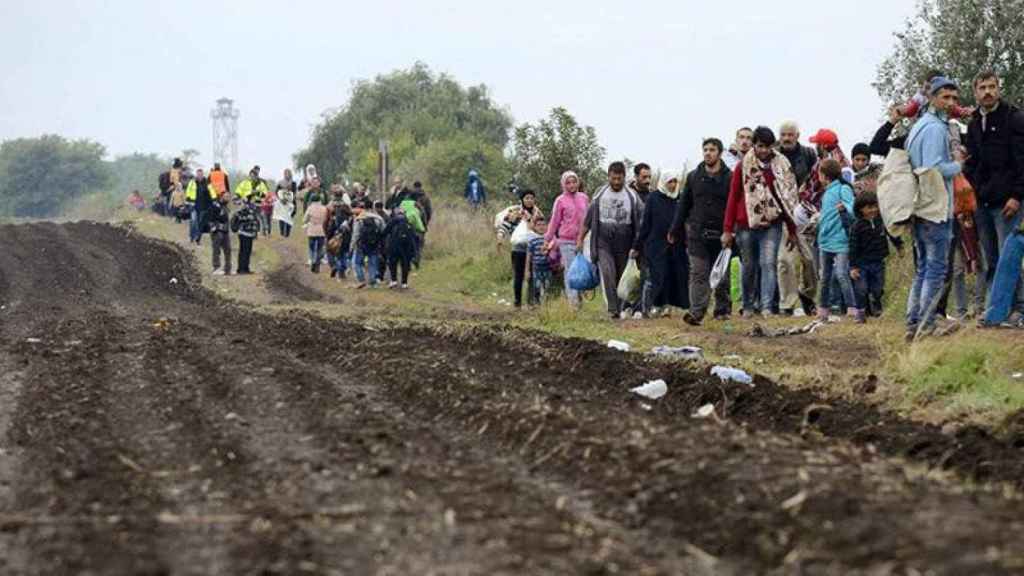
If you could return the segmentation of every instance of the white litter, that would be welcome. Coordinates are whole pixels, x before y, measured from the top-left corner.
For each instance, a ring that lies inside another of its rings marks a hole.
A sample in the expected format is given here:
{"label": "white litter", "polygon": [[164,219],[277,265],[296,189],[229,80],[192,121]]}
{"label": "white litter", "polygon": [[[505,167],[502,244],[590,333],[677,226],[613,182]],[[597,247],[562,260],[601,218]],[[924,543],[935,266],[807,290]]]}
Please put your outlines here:
{"label": "white litter", "polygon": [[169,284],[176,284],[178,283],[178,279],[176,277],[172,277],[169,282],[171,283]]}
{"label": "white litter", "polygon": [[640,406],[643,409],[647,411],[651,411],[653,408],[652,406],[646,403],[641,403]]}
{"label": "white litter", "polygon": [[655,400],[664,396],[667,392],[667,383],[663,380],[659,379],[659,380],[650,381],[640,386],[630,389],[630,392]]}
{"label": "white litter", "polygon": [[607,342],[607,347],[625,352],[630,352],[631,348],[630,344],[620,341],[612,339]]}
{"label": "white litter", "polygon": [[25,342],[35,344],[39,343],[42,343],[42,339],[36,338],[27,338]]}
{"label": "white litter", "polygon": [[700,407],[692,416],[694,418],[706,418],[714,414],[715,409],[713,404],[709,403]]}
{"label": "white litter", "polygon": [[722,382],[731,381],[740,382],[738,383],[753,385],[753,380],[751,376],[742,370],[730,367],[720,366],[714,366],[711,370],[711,375],[718,376]]}
{"label": "white litter", "polygon": [[1012,378],[1015,379],[1019,379],[1024,378],[1024,372],[1017,372],[1013,374],[1012,373]]}
{"label": "white litter", "polygon": [[704,358],[702,348],[692,346],[672,347],[668,346],[659,346],[652,348],[651,353],[656,355],[692,360],[699,360]]}

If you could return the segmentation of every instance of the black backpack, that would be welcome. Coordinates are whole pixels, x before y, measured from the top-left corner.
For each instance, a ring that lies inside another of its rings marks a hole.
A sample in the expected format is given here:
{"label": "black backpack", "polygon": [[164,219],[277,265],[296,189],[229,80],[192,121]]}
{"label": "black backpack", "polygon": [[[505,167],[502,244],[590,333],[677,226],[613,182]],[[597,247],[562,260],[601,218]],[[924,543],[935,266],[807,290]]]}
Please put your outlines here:
{"label": "black backpack", "polygon": [[161,193],[168,191],[171,187],[171,181],[169,172],[164,172],[159,175],[158,184]]}
{"label": "black backpack", "polygon": [[377,250],[381,243],[381,235],[382,231],[379,221],[375,218],[367,218],[363,220],[359,235],[359,241],[360,247],[364,253],[369,253]]}

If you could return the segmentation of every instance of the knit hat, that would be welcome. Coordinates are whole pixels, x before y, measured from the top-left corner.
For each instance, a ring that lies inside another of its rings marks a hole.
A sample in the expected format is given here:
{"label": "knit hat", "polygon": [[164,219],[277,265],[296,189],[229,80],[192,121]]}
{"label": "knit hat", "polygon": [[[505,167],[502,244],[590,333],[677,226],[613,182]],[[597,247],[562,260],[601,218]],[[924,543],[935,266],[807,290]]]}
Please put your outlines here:
{"label": "knit hat", "polygon": [[857,143],[853,148],[851,154],[851,158],[861,155],[867,156],[870,158],[872,154],[868,145],[864,143]]}

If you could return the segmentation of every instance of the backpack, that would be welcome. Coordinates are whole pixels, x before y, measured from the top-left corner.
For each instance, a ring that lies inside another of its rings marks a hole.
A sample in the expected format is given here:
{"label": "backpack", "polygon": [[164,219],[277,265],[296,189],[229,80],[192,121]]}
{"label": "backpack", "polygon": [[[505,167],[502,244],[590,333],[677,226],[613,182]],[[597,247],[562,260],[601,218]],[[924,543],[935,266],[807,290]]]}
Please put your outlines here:
{"label": "backpack", "polygon": [[171,181],[169,172],[164,172],[159,175],[158,182],[159,190],[163,193],[171,188]]}
{"label": "backpack", "polygon": [[380,224],[376,218],[365,218],[359,236],[360,247],[364,253],[369,253],[375,251],[379,248],[381,241],[381,228]]}

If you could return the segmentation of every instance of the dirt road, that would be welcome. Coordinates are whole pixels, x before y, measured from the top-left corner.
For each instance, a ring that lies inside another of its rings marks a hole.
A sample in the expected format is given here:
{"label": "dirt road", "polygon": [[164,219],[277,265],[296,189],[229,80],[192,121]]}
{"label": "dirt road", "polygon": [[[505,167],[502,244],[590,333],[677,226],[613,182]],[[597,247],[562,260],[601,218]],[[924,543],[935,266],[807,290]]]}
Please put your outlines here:
{"label": "dirt road", "polygon": [[[1011,489],[1023,478],[1024,436],[995,438],[976,428],[951,435],[858,406],[792,392],[760,379],[754,387],[719,383],[700,370],[619,353],[590,343],[500,329],[376,328],[299,313],[271,314],[220,300],[203,288],[182,251],[111,226],[85,224],[4,226],[0,270],[0,574],[1024,574],[1024,505]],[[655,376],[669,380],[669,395],[643,403],[626,390]],[[707,401],[716,404],[716,418],[694,419],[690,413]]]}

